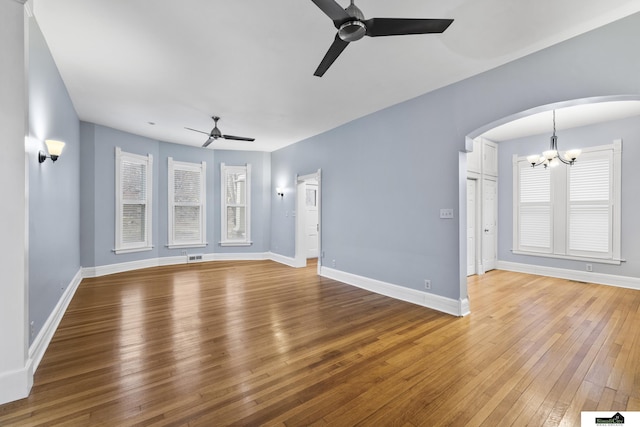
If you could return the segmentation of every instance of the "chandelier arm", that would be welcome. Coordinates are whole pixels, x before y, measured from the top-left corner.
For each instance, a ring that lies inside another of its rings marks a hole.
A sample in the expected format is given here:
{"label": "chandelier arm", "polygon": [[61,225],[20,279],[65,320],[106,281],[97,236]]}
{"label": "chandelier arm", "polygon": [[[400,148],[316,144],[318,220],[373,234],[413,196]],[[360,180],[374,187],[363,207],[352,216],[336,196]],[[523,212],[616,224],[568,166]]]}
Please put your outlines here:
{"label": "chandelier arm", "polygon": [[[534,168],[538,166],[543,165],[546,161],[546,159],[542,159],[544,160],[541,160],[536,163],[530,163],[532,168]],[[545,167],[546,169],[546,164]]]}
{"label": "chandelier arm", "polygon": [[573,165],[575,161],[569,160],[564,159],[563,156],[558,155],[557,158],[558,159],[563,163],[567,165]]}

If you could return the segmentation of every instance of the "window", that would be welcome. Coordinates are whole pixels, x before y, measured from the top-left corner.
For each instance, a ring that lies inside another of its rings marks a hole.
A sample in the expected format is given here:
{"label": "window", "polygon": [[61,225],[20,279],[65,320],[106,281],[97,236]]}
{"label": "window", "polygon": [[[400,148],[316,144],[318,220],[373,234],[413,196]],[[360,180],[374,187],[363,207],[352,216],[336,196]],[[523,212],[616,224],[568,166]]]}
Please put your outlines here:
{"label": "window", "polygon": [[621,141],[617,140],[611,145],[584,149],[579,159],[573,166],[543,167],[532,168],[525,158],[514,157],[514,253],[572,259],[599,260],[603,262],[620,263],[620,200],[621,178]]}
{"label": "window", "polygon": [[151,206],[152,184],[152,155],[144,156],[124,152],[116,146],[116,171],[115,175],[116,181],[116,229],[115,250],[116,254],[149,250],[152,249],[151,229],[152,217]]}
{"label": "window", "polygon": [[206,163],[188,163],[175,161],[169,156],[168,161],[168,247],[172,248],[191,247],[201,247],[206,246],[206,218],[205,203]]}
{"label": "window", "polygon": [[221,195],[222,199],[221,232],[222,237],[221,242],[221,246],[246,246],[251,244],[250,235],[250,175],[251,169],[249,163],[245,166],[226,166],[223,162],[221,165]]}

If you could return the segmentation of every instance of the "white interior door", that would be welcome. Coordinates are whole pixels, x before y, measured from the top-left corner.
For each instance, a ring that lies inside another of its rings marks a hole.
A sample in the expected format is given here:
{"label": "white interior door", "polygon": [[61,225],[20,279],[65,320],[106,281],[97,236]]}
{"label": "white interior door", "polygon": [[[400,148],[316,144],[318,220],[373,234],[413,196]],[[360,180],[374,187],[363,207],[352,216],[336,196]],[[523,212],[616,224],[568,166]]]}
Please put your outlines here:
{"label": "white interior door", "polygon": [[477,273],[476,268],[476,204],[477,198],[476,196],[477,180],[471,179],[467,179],[467,276],[473,275]]}
{"label": "white interior door", "polygon": [[319,230],[318,213],[318,183],[309,181],[305,183],[305,208],[306,220],[305,222],[306,258],[318,258],[318,234]]}
{"label": "white interior door", "polygon": [[483,182],[482,225],[483,223],[482,253],[483,267],[485,271],[496,269],[497,257],[497,236],[496,232],[497,224],[497,183],[495,180],[485,179]]}

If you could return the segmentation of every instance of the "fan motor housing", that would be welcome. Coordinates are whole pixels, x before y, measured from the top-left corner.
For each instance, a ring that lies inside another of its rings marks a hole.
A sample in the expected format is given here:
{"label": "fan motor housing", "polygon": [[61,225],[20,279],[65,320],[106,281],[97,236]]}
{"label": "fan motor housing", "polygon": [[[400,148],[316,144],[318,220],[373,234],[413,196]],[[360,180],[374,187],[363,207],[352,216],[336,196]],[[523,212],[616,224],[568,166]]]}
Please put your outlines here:
{"label": "fan motor housing", "polygon": [[343,41],[350,42],[356,41],[362,39],[366,34],[366,25],[362,22],[358,20],[354,20],[352,21],[348,21],[344,23],[339,27],[338,34]]}

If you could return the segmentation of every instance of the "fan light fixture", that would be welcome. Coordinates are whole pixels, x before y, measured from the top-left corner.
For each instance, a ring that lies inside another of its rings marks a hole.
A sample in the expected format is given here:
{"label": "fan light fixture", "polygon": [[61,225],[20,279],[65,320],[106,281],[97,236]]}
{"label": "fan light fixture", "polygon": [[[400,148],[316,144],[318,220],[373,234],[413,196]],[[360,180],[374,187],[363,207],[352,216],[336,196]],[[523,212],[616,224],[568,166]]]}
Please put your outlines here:
{"label": "fan light fixture", "polygon": [[47,147],[48,155],[43,151],[39,151],[38,155],[38,159],[39,163],[43,163],[49,157],[54,163],[58,159],[62,152],[65,145],[65,142],[54,140],[46,140],[45,143]]}
{"label": "fan light fixture", "polygon": [[579,149],[572,149],[563,153],[559,152],[557,146],[556,125],[556,113],[553,109],[553,134],[550,138],[550,149],[543,152],[542,155],[533,155],[527,156],[527,160],[533,168],[542,164],[546,168],[550,166],[554,167],[561,163],[569,165],[573,165],[583,150]]}

